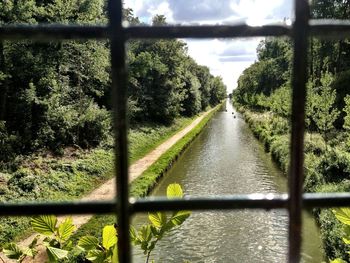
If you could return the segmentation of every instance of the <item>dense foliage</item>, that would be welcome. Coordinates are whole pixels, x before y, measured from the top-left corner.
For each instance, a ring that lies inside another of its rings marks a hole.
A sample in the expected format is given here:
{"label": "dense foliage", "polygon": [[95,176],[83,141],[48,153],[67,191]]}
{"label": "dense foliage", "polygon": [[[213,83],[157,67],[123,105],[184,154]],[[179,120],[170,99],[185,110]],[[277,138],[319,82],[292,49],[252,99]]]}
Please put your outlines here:
{"label": "dense foliage", "polygon": [[[350,152],[349,148],[350,88],[349,84],[350,78],[349,64],[350,52],[350,40],[327,40],[310,38],[309,47],[308,70],[309,80],[307,84],[305,153],[305,172],[304,191],[309,192],[346,192],[350,190]],[[289,146],[291,111],[291,87],[290,82],[292,58],[292,46],[290,40],[284,39],[267,38],[258,46],[258,60],[251,66],[243,72],[238,81],[238,87],[233,93],[233,98],[235,102],[245,113],[246,118],[255,133],[264,143],[267,148],[286,173],[289,166]],[[350,262],[347,246],[342,239],[342,226],[329,209],[323,209],[314,211],[319,224],[326,254],[330,259],[341,258],[347,262]],[[312,18],[325,18],[348,19],[350,15],[350,2],[341,0],[312,0]]]}
{"label": "dense foliage", "polygon": [[[96,147],[107,138],[111,128],[110,54],[108,41],[68,41],[46,42],[20,41],[16,42],[6,41],[0,42],[0,162],[3,166],[16,156],[42,149],[47,149],[59,152],[66,146],[75,145],[84,148]],[[129,41],[128,46],[129,77],[128,81],[129,95],[129,115],[132,122],[153,122],[171,124],[177,116],[193,116],[211,105],[215,105],[225,97],[226,91],[221,79],[210,74],[208,68],[199,65],[188,56],[185,42],[178,40],[149,40],[145,41]],[[23,23],[27,24],[52,23],[102,24],[107,23],[105,1],[101,0],[58,0],[46,1],[24,0],[10,0],[0,2],[0,24],[12,24]],[[124,13],[125,20],[132,24],[139,24],[138,18],[133,16],[132,10],[128,9]],[[166,23],[165,16],[154,16],[153,23],[159,25]]]}

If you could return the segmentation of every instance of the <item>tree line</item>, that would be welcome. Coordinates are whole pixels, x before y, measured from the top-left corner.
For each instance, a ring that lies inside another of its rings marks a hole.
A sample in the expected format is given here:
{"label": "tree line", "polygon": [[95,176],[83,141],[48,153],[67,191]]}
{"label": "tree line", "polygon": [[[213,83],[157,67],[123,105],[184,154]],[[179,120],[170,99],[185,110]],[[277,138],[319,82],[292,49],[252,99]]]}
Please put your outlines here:
{"label": "tree line", "polygon": [[[345,129],[348,125],[346,116],[347,110],[348,94],[350,94],[350,87],[348,84],[350,80],[350,44],[348,40],[326,40],[310,38],[308,50],[309,55],[308,60],[308,72],[309,80],[307,84],[307,105],[306,110],[307,124],[307,128],[312,131],[328,131],[324,123],[326,122],[338,129]],[[292,54],[292,43],[290,39],[280,38],[267,38],[257,47],[258,60],[245,70],[238,80],[238,88],[233,92],[237,101],[256,109],[262,108],[269,109],[276,113],[285,117],[290,117],[291,111],[291,88]],[[313,19],[346,19],[350,17],[350,2],[341,0],[332,1],[328,0],[313,0],[311,7],[311,15]]]}
{"label": "tree line", "polygon": [[[4,163],[19,154],[23,154],[46,148],[56,150],[69,145],[76,145],[83,148],[97,146],[107,137],[111,130],[110,116],[111,112],[110,43],[106,41],[37,41],[26,40],[22,41],[0,41],[0,160]],[[188,54],[186,44],[180,40],[150,40],[140,41],[132,40],[127,44],[128,72],[129,116],[131,123],[154,122],[170,125],[178,116],[193,116],[204,110],[209,106],[218,104],[226,95],[225,87],[221,78],[212,76],[207,67],[198,65]],[[9,0],[0,2],[0,24],[37,24],[41,23],[84,24],[107,24],[107,13],[105,0]],[[131,9],[125,9],[123,18],[131,24],[141,24]],[[164,16],[154,16],[153,24],[165,24],[166,20]]]}

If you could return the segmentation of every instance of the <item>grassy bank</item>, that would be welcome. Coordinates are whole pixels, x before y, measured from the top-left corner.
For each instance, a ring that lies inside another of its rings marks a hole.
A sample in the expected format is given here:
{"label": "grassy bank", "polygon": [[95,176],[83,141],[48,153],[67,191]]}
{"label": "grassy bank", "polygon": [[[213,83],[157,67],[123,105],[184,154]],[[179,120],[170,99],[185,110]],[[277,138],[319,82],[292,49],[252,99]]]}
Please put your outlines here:
{"label": "grassy bank", "polygon": [[[305,162],[304,167],[305,171],[304,192],[346,192],[350,190],[350,153],[347,146],[344,142],[345,134],[338,132],[326,143],[321,135],[317,133],[306,133],[304,146]],[[264,145],[266,151],[270,153],[272,157],[277,163],[286,175],[287,174],[289,165],[290,139],[290,125],[288,120],[277,115],[271,112],[261,111],[254,111],[241,105],[235,105],[236,109],[242,114],[254,134]],[[314,215],[320,227],[321,237],[324,245],[323,248],[328,258],[333,259],[339,257],[349,262],[350,258],[347,252],[348,250],[342,239],[343,233],[343,227],[335,217],[330,209],[314,209]]]}
{"label": "grassy bank", "polygon": [[[181,154],[199,134],[216,112],[220,109],[221,105],[218,105],[193,129],[166,152],[138,178],[131,183],[130,196],[138,198],[139,197],[143,197],[149,194],[154,187],[161,178],[168,170]],[[77,240],[81,236],[87,235],[100,236],[100,232],[104,225],[109,224],[114,224],[116,220],[115,216],[95,216],[90,219],[88,223],[81,227],[74,235],[73,239]]]}
{"label": "grassy bank", "polygon": [[[84,150],[76,148],[67,148],[62,156],[55,156],[48,152],[33,155],[22,160],[13,172],[0,173],[0,202],[10,202],[50,200],[70,200],[79,198],[85,195],[113,176],[113,141],[111,137],[108,143],[97,149],[91,150]],[[140,158],[182,129],[190,124],[196,118],[179,118],[170,126],[165,126],[154,124],[140,124],[131,128],[129,135],[130,163]],[[0,218],[0,244],[13,240],[17,240],[22,238],[28,234],[29,222],[29,218],[10,217],[12,218]]]}

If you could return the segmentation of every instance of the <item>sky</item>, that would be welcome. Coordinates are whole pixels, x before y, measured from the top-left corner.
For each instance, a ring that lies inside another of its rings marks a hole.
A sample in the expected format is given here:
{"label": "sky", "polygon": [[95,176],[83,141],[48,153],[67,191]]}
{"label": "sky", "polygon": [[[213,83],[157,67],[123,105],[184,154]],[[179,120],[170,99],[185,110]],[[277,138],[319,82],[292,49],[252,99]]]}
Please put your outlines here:
{"label": "sky", "polygon": [[[124,0],[125,7],[133,8],[134,14],[143,22],[150,23],[154,15],[165,15],[169,24],[196,25],[211,25],[232,24],[245,22],[249,25],[258,26],[264,24],[269,24],[280,23],[285,20],[289,21],[293,11],[293,0]],[[189,55],[196,60],[199,64],[207,66],[213,75],[222,77],[229,93],[237,86],[237,81],[243,70],[251,65],[257,58],[256,53],[256,49],[259,43],[264,38],[252,38],[248,39],[215,39],[201,40],[189,39],[183,40],[187,43]]]}

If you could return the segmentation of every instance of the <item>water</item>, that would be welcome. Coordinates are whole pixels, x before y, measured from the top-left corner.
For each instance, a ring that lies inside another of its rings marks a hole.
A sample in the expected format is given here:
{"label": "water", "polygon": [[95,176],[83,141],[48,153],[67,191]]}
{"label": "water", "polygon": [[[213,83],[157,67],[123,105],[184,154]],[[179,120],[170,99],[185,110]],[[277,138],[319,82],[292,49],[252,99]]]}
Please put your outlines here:
{"label": "water", "polygon": [[[219,112],[180,158],[154,191],[152,195],[165,196],[167,185],[175,182],[181,184],[185,190],[185,194],[189,196],[215,196],[233,194],[272,193],[279,193],[286,192],[287,186],[287,179],[271,160],[270,156],[264,152],[262,145],[254,138],[247,125],[238,113],[232,114],[233,110],[232,106],[227,101],[226,110]],[[237,262],[241,263],[266,262],[274,263],[287,261],[288,237],[288,216],[285,210],[262,211],[258,210],[244,210],[231,212],[194,212],[187,221],[168,236],[159,242],[151,257],[156,262],[183,262],[187,260],[191,262]],[[304,223],[303,238],[303,262],[310,263],[322,263],[321,244],[318,230],[310,214],[305,212],[303,216]],[[140,250],[134,249],[134,262],[145,262],[145,258]],[[133,225],[139,225],[147,221],[147,215],[140,215],[134,220]]]}

